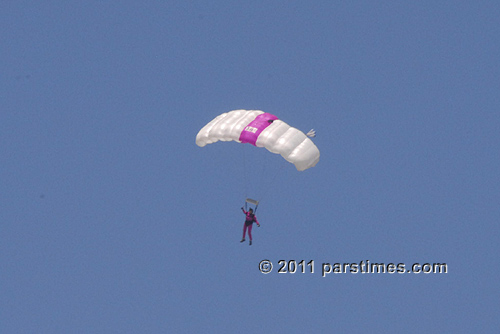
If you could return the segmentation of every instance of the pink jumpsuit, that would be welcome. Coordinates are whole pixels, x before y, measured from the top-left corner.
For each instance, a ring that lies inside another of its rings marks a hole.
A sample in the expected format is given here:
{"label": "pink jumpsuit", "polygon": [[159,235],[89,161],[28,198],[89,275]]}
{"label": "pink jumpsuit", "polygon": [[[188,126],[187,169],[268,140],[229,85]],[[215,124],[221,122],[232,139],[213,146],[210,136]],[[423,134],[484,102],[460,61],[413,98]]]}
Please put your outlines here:
{"label": "pink jumpsuit", "polygon": [[243,239],[245,239],[245,235],[248,228],[248,233],[250,241],[252,240],[252,236],[251,232],[252,230],[253,222],[257,223],[258,226],[259,224],[255,215],[251,214],[243,209],[242,210],[245,215],[246,213],[246,218],[243,229]]}

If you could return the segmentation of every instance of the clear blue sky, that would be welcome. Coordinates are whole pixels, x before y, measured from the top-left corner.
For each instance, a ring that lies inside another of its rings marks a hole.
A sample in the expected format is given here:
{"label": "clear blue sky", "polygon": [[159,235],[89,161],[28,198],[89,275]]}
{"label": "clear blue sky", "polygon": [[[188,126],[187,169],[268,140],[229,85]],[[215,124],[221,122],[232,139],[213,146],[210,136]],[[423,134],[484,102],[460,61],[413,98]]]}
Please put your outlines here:
{"label": "clear blue sky", "polygon": [[[378,333],[397,332],[498,333],[500,300],[498,254],[500,199],[500,5],[495,1],[420,1],[416,3],[393,1],[119,1],[4,1],[0,2],[0,286],[0,333],[291,333],[324,332]],[[219,143],[200,148],[195,145],[196,132],[217,115],[235,109],[261,109],[304,131],[315,127],[321,159],[316,167],[300,173],[277,155],[232,143]],[[448,263],[448,274],[321,274],[321,263],[358,263],[363,260],[380,263]],[[263,227],[254,227],[254,245],[240,244],[243,216],[240,210],[245,195],[257,198],[265,193],[257,216]],[[278,274],[278,260],[315,260],[315,273]],[[272,274],[260,274],[257,264],[265,258],[275,263]],[[278,171],[272,183],[265,179],[270,171]]]}

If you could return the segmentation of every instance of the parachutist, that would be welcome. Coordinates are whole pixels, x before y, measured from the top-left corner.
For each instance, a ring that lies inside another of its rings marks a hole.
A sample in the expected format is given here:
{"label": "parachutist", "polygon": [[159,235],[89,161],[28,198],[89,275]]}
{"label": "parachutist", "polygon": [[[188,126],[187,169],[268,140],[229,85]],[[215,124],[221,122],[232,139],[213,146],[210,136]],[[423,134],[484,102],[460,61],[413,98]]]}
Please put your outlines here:
{"label": "parachutist", "polygon": [[246,217],[243,229],[243,236],[241,241],[239,242],[244,242],[245,240],[245,235],[247,230],[248,230],[249,240],[250,238],[249,245],[252,245],[252,233],[251,235],[252,228],[254,221],[260,228],[260,225],[256,217],[253,212],[253,208],[250,208],[248,212],[243,209],[245,208],[241,208],[241,209],[246,216]]}
{"label": "parachutist", "polygon": [[[242,144],[249,144],[259,148],[265,148],[270,152],[279,155],[287,161],[293,164],[298,171],[304,171],[315,166],[319,161],[320,155],[319,149],[310,138],[315,137],[315,131],[311,130],[306,134],[282,121],[275,115],[259,110],[246,110],[240,109],[223,113],[217,116],[208,123],[197,133],[195,142],[200,148],[220,141],[227,142],[232,141]],[[247,229],[250,240],[249,245],[253,244],[251,232],[254,221],[260,227],[255,215],[259,204],[258,200],[246,198],[244,211],[246,218],[243,229],[243,239],[239,242],[244,242]],[[255,205],[255,209],[251,209],[246,213],[247,203]],[[246,162],[242,165],[246,168]],[[254,163],[251,167],[258,164]]]}

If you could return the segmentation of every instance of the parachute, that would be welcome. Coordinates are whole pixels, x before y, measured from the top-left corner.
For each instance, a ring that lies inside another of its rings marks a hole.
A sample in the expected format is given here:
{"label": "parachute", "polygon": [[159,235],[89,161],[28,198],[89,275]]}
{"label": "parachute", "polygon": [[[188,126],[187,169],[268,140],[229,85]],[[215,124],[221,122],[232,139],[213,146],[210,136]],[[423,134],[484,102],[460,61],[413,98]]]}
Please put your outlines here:
{"label": "parachute", "polygon": [[280,120],[274,115],[258,110],[234,110],[229,112],[219,115],[201,129],[196,136],[196,144],[200,147],[219,141],[235,141],[239,143],[249,143],[257,147],[263,147],[272,153],[279,154],[287,161],[294,164],[298,171],[303,171],[314,166],[318,163],[320,155],[319,150],[309,137],[315,136],[314,130],[309,131],[308,136],[296,128],[292,127]]}

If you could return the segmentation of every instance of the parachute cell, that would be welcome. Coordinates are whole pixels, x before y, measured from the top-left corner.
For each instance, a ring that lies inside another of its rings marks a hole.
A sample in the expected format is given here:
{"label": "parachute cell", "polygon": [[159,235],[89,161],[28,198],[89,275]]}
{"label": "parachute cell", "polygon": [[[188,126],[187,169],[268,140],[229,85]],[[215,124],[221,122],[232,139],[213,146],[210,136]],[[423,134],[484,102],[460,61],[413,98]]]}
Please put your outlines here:
{"label": "parachute cell", "polygon": [[201,147],[220,141],[235,141],[241,143],[249,143],[258,147],[263,147],[275,154],[279,154],[289,162],[294,164],[298,171],[302,171],[315,166],[319,160],[320,154],[318,148],[304,133],[280,120],[274,115],[258,110],[235,110],[219,115],[201,129],[196,137],[196,144]]}

